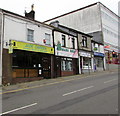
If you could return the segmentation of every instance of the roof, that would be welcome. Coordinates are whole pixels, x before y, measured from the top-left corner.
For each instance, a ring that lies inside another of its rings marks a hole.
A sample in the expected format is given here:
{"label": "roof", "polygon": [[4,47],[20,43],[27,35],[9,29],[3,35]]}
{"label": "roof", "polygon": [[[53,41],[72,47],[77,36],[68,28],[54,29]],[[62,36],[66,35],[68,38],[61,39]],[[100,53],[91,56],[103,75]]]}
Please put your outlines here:
{"label": "roof", "polygon": [[100,2],[96,2],[96,3],[91,4],[87,6],[80,8],[76,10],[74,10],[70,12],[64,14],[50,19],[43,22],[45,23],[53,20],[59,18],[73,13],[84,9],[87,8],[91,7],[92,6],[99,4],[98,3],[102,5],[106,8],[116,16],[119,17],[118,15],[117,15],[112,11]]}
{"label": "roof", "polygon": [[63,30],[53,26],[54,27],[54,31],[56,31],[69,35],[76,37],[76,36],[73,35]]}
{"label": "roof", "polygon": [[60,24],[61,27],[69,29],[73,31],[74,32],[76,32],[80,34],[85,35],[92,38],[93,36],[90,35],[85,33],[71,28],[61,25]]}
{"label": "roof", "polygon": [[[12,16],[17,16],[17,18],[20,18],[25,20],[34,22],[44,25],[53,29],[67,34],[70,34],[60,29],[48,24],[46,24],[42,22],[40,22],[36,20],[27,18],[27,17],[14,13],[0,8],[0,9],[3,13],[3,14],[7,15]],[[93,37],[89,35],[82,32],[80,32],[71,28],[70,28],[60,25],[61,26],[74,31],[75,32],[80,33],[87,36],[91,37]],[[6,13],[7,13],[8,14],[6,14]]]}
{"label": "roof", "polygon": [[33,22],[38,23],[45,26],[52,28],[54,28],[52,26],[39,21],[31,19],[21,15],[8,11],[0,8],[0,10],[1,10],[3,14],[15,17],[16,15],[17,17],[15,18],[21,18],[21,19]]}
{"label": "roof", "polygon": [[102,43],[98,42],[94,40],[90,40],[94,43],[98,43],[96,44],[105,45]]}

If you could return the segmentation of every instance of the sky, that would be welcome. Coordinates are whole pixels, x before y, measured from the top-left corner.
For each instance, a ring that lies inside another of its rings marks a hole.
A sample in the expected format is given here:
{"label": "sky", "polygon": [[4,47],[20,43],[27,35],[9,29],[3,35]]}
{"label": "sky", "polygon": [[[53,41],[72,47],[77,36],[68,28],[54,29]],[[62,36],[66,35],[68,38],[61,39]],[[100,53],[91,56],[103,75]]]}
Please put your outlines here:
{"label": "sky", "polygon": [[2,8],[2,9],[10,11],[18,14],[24,16],[24,11],[26,10],[28,13],[31,9],[31,5],[34,4],[35,15],[35,19],[42,22],[44,21],[55,17],[69,12],[83,7],[94,3],[97,2],[101,2],[103,4],[115,13],[118,14],[118,3],[120,0],[0,0],[0,8]]}

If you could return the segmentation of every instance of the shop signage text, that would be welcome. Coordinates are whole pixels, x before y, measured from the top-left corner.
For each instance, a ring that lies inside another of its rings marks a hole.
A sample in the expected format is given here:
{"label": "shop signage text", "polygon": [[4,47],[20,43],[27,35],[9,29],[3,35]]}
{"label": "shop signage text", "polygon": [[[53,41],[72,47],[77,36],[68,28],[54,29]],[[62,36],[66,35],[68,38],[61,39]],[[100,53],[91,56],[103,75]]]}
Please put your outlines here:
{"label": "shop signage text", "polygon": [[[40,52],[45,53],[54,54],[54,48],[40,45],[28,43],[22,42],[11,40],[12,46],[9,46],[12,47],[14,49],[26,50],[27,51]],[[14,42],[14,47],[13,45]],[[12,48],[8,48],[10,49]]]}
{"label": "shop signage text", "polygon": [[104,57],[104,54],[102,53],[94,52],[95,57],[96,56],[99,56]]}
{"label": "shop signage text", "polygon": [[85,52],[86,51],[81,51],[79,52],[80,56],[87,57],[91,57],[91,53]]}
{"label": "shop signage text", "polygon": [[62,56],[74,58],[78,58],[78,50],[72,49],[61,47],[55,46],[55,55],[60,56]]}

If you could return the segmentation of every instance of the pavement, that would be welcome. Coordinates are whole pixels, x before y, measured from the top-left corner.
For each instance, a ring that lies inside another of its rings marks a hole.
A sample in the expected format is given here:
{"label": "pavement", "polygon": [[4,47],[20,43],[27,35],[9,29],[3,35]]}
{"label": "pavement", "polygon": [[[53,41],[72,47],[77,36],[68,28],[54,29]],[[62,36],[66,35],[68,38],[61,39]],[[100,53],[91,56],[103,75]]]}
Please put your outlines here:
{"label": "pavement", "polygon": [[113,69],[109,70],[96,72],[90,72],[90,74],[86,73],[87,74],[81,74],[69,76],[59,77],[51,79],[46,79],[35,81],[29,82],[19,83],[12,85],[5,86],[1,87],[0,88],[2,91],[2,92],[6,93],[4,92],[16,90],[20,89],[25,88],[27,89],[28,87],[31,88],[29,87],[33,88],[31,87],[42,86],[52,84],[58,83],[64,81],[62,82],[69,81],[76,79],[89,77],[97,75],[101,75],[108,74],[111,72],[115,72],[114,71],[118,72],[118,69]]}

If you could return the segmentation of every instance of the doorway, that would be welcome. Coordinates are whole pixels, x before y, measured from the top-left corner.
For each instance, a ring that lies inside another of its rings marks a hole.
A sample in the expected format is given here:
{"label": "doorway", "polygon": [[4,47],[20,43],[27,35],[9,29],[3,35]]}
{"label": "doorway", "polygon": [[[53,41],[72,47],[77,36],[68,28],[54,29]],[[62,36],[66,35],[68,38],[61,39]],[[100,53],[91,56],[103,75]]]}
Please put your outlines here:
{"label": "doorway", "polygon": [[56,61],[55,65],[55,69],[56,77],[60,77],[61,75],[61,58],[60,57],[56,57],[55,61]]}

